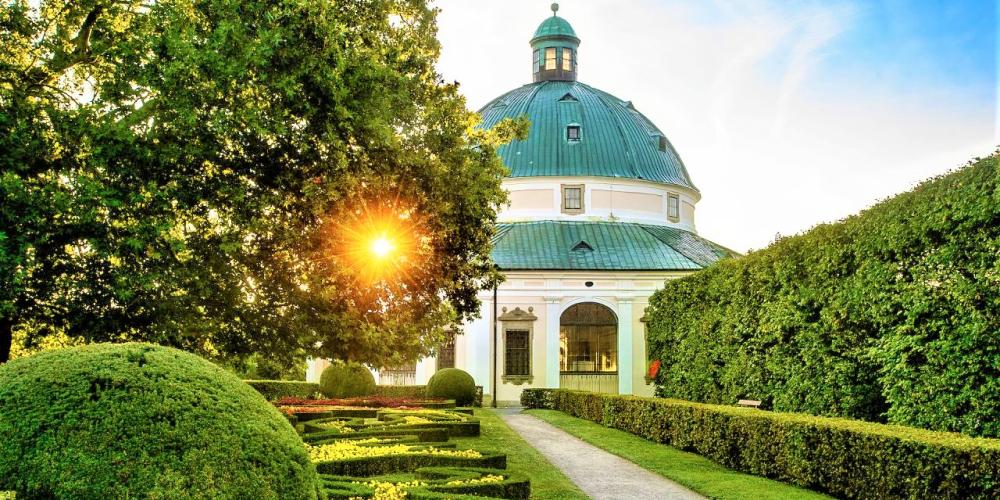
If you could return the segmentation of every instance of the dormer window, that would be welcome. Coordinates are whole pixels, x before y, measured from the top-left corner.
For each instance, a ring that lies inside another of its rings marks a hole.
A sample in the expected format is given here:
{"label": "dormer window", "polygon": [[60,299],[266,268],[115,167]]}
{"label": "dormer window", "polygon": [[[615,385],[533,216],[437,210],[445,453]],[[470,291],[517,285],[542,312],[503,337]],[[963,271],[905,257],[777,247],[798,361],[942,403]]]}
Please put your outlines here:
{"label": "dormer window", "polygon": [[580,214],[584,212],[584,186],[580,184],[578,185],[562,185],[562,212],[568,214]]}
{"label": "dormer window", "polygon": [[556,47],[549,47],[545,49],[545,70],[555,70],[557,67],[557,62]]}
{"label": "dormer window", "polygon": [[566,139],[570,142],[579,142],[581,139],[581,127],[578,125],[568,125],[566,129]]}

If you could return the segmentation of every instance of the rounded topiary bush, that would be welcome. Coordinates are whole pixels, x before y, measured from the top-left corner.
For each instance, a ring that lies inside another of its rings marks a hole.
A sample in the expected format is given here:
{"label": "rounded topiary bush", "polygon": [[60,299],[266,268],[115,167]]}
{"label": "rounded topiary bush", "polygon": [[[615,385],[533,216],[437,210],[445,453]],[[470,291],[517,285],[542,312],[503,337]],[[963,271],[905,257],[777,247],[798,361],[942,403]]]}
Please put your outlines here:
{"label": "rounded topiary bush", "polygon": [[346,363],[339,361],[335,361],[323,371],[320,381],[320,391],[326,396],[332,398],[341,398],[371,395],[375,393],[376,385],[373,375],[366,367],[356,363]]}
{"label": "rounded topiary bush", "polygon": [[317,476],[302,442],[285,417],[256,391],[225,370],[193,354],[171,348],[137,343],[121,344],[99,344],[48,351],[0,365],[0,490],[15,490],[20,498],[317,498]]}
{"label": "rounded topiary bush", "polygon": [[476,385],[472,376],[463,370],[455,368],[447,368],[437,371],[430,379],[427,386],[427,396],[450,399],[454,399],[457,406],[468,406],[473,404],[476,394]]}

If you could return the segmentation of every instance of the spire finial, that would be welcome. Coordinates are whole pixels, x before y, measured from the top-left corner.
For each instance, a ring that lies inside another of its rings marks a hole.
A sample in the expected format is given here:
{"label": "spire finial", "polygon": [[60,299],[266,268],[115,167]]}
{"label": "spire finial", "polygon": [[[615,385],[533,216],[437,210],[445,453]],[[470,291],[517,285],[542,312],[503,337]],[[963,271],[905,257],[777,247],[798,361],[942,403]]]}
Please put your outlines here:
{"label": "spire finial", "polygon": [[559,4],[557,3],[552,3],[551,5],[551,9],[553,13],[553,16],[556,16],[559,9]]}

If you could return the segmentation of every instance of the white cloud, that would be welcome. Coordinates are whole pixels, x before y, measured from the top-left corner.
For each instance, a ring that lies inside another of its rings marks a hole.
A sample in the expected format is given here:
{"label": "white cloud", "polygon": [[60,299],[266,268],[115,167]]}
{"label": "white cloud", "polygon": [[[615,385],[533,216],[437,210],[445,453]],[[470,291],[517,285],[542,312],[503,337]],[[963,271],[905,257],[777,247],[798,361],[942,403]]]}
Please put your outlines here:
{"label": "white cloud", "polygon": [[[704,197],[696,210],[700,234],[738,250],[763,247],[778,233],[793,234],[820,222],[839,219],[979,155],[989,153],[996,142],[995,102],[985,107],[960,88],[919,88],[896,93],[894,83],[825,64],[824,54],[851,28],[859,11],[844,3],[789,4],[752,1],[652,1],[577,0],[561,2],[560,14],[571,22],[580,37],[580,80],[631,101],[664,130],[680,153]],[[527,40],[549,11],[547,1],[510,0],[502,2],[441,0],[440,35],[443,48],[439,69],[448,80],[458,80],[474,109],[505,91],[530,82],[531,55]]]}

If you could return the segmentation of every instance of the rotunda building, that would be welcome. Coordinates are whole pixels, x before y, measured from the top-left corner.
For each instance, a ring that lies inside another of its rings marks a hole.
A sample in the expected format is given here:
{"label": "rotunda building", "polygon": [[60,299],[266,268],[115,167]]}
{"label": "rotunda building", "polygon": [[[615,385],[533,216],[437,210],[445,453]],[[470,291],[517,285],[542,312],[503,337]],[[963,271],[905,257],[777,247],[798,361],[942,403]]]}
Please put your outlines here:
{"label": "rotunda building", "polygon": [[532,82],[500,95],[481,109],[482,127],[491,128],[505,118],[527,117],[531,124],[527,139],[501,146],[499,153],[511,173],[502,183],[509,193],[510,205],[500,213],[492,257],[507,279],[495,290],[483,290],[481,317],[467,324],[432,356],[405,367],[380,370],[377,375],[381,384],[423,384],[438,368],[457,367],[469,372],[483,388],[486,403],[495,397],[500,405],[517,404],[522,390],[531,387],[568,388],[622,394],[652,395],[652,386],[646,384],[647,356],[642,315],[650,297],[666,280],[692,273],[734,253],[697,235],[694,209],[702,196],[667,136],[628,100],[577,81],[580,40],[569,22],[557,15],[558,5],[553,3],[553,14],[541,23],[530,40]]}

